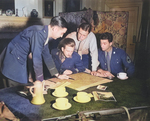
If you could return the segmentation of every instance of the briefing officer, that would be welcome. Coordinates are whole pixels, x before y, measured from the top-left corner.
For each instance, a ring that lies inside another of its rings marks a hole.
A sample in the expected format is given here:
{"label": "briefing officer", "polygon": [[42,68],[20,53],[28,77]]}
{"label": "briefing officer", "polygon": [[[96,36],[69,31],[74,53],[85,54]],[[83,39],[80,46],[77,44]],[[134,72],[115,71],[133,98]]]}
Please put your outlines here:
{"label": "briefing officer", "polygon": [[34,25],[27,28],[21,32],[13,39],[11,41],[8,45],[3,51],[1,55],[1,61],[0,65],[2,74],[6,77],[16,82],[23,83],[28,83],[29,77],[28,78],[27,65],[27,60],[28,56],[30,53],[32,54],[33,66],[35,74],[35,79],[38,80],[42,81],[44,80],[43,71],[43,64],[42,59],[43,59],[48,69],[52,76],[55,76],[61,79],[66,79],[70,78],[66,75],[59,75],[59,74],[56,68],[50,53],[49,52],[48,44],[49,40],[56,39],[63,36],[63,35],[67,30],[67,24],[65,20],[61,17],[57,16],[52,18],[50,24],[48,25],[43,26],[39,25]]}

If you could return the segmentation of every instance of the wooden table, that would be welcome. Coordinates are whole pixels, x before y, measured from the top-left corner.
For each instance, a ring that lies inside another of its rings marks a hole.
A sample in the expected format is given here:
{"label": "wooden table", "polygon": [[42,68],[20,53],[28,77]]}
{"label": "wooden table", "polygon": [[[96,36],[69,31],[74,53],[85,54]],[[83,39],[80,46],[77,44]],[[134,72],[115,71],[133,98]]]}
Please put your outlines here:
{"label": "wooden table", "polygon": [[[0,91],[0,100],[5,102],[9,109],[17,116],[22,120],[35,121],[33,120],[39,121],[42,119],[56,117],[68,115],[77,113],[78,111],[95,110],[99,110],[116,108],[120,108],[121,106],[130,107],[142,106],[149,105],[149,99],[146,94],[146,90],[145,87],[147,86],[144,86],[142,81],[138,79],[134,78],[130,78],[126,80],[119,80],[118,78],[114,78],[113,81],[114,82],[103,84],[109,87],[105,90],[113,93],[117,101],[118,102],[110,102],[96,101],[92,98],[90,102],[84,104],[75,102],[73,99],[74,96],[76,96],[77,91],[70,88],[67,88],[67,92],[69,92],[69,94],[67,97],[72,106],[70,109],[62,111],[54,109],[52,105],[55,101],[56,97],[53,96],[52,93],[55,90],[48,90],[48,94],[44,95],[45,100],[46,102],[42,105],[34,105],[30,103],[30,99],[19,96],[16,92],[22,87],[14,87],[2,89]],[[97,90],[96,87],[92,87],[85,90],[83,90],[89,93],[93,91]]]}

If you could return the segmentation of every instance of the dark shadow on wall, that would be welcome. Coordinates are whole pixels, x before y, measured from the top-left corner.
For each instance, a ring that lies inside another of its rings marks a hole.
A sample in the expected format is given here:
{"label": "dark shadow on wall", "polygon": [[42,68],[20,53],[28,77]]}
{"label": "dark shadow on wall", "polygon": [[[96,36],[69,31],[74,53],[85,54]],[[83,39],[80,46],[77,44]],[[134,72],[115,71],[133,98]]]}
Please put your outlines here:
{"label": "dark shadow on wall", "polygon": [[136,48],[135,52],[136,52],[135,56],[135,60],[136,74],[137,77],[142,79],[145,80],[149,78],[150,78],[150,33],[149,35],[150,31],[150,1],[147,0],[143,2],[142,21],[141,19],[141,35],[140,42],[138,43],[136,43]]}
{"label": "dark shadow on wall", "polygon": [[150,99],[150,90],[149,92],[150,88],[150,33],[149,35],[150,31],[150,2],[149,0],[145,0],[143,3],[142,19],[141,22],[141,33],[140,42],[138,43],[136,43],[135,58],[135,73],[136,77],[140,79],[142,83],[141,84],[142,88],[141,93],[148,99]]}
{"label": "dark shadow on wall", "polygon": [[18,33],[24,30],[24,29],[32,25],[43,25],[43,24],[40,18],[30,18],[32,17],[28,18],[28,19],[25,25],[23,26],[16,26],[18,27],[8,24],[8,26],[4,26],[4,27],[0,29],[0,54],[2,51],[13,38],[18,34],[20,34]]}

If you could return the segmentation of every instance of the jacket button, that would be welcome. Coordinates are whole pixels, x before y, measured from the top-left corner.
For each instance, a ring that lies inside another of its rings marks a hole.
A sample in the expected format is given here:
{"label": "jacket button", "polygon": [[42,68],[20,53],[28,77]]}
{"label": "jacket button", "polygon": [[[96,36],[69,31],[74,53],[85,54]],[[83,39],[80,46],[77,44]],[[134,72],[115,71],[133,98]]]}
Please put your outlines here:
{"label": "jacket button", "polygon": [[18,59],[20,59],[19,56]]}

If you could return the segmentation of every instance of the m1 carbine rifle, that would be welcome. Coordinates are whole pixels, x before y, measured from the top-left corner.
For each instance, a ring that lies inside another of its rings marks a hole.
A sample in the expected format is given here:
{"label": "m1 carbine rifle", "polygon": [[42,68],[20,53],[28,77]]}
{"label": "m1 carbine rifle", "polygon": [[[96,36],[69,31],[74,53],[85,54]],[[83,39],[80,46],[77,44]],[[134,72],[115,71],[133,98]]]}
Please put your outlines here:
{"label": "m1 carbine rifle", "polygon": [[132,110],[136,110],[150,108],[150,106],[142,106],[138,107],[134,107],[128,108],[124,107],[111,109],[102,110],[88,111],[84,111],[78,112],[75,114],[63,116],[51,118],[41,120],[43,121],[47,121],[56,120],[61,120],[72,117],[73,116],[79,117],[78,118],[77,120],[82,121],[87,121],[86,118],[87,117],[88,117],[92,114],[100,114],[102,116],[106,115],[110,115],[122,113],[126,112],[128,116],[129,121],[130,120],[130,116],[128,111]]}

